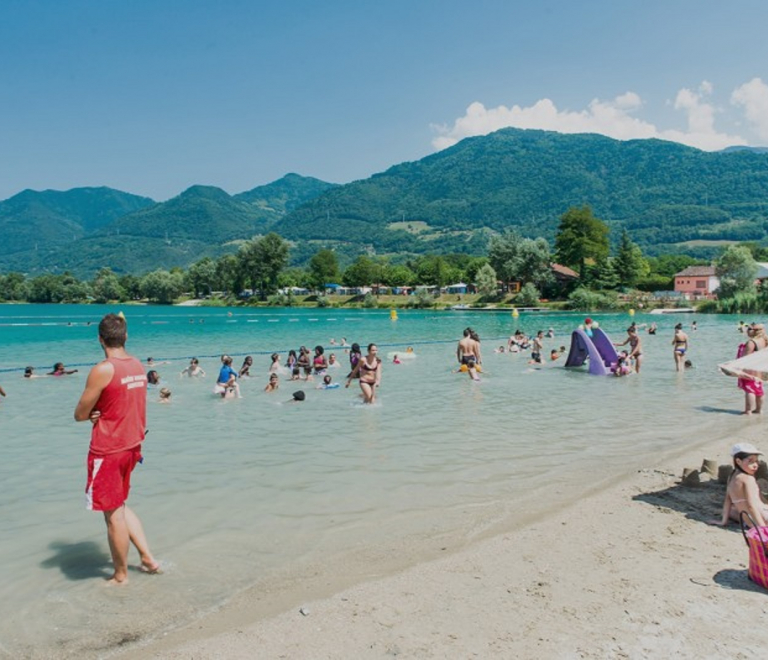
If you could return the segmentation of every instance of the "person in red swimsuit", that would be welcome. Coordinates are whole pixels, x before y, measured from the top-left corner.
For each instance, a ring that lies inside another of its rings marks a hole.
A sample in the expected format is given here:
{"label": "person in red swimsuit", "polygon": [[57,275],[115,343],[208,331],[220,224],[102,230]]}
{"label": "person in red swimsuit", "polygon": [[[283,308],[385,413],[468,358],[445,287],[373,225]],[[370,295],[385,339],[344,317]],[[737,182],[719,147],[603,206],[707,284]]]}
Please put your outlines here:
{"label": "person in red swimsuit", "polygon": [[142,460],[141,447],[146,431],[146,395],[147,377],[141,362],[127,353],[125,347],[127,335],[125,318],[109,313],[99,323],[99,341],[107,358],[91,369],[83,392],[74,412],[76,421],[92,421],[92,432],[87,462],[88,472],[86,489],[87,509],[103,511],[115,573],[108,579],[111,584],[125,584],[128,580],[128,554],[131,542],[138,550],[141,560],[141,570],[148,573],[158,573],[161,567],[151,554],[140,519],[125,503],[129,494],[131,473],[138,462]]}

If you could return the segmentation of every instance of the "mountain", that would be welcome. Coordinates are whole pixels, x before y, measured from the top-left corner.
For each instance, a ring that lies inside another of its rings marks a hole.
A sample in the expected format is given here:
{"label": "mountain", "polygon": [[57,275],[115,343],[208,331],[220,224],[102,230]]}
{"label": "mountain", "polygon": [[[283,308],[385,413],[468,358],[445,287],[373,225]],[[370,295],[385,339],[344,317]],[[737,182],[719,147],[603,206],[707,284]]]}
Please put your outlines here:
{"label": "mountain", "polygon": [[[187,266],[205,256],[216,257],[235,250],[237,243],[267,232],[285,213],[334,185],[315,179],[292,174],[272,183],[232,197],[217,187],[195,185],[162,204],[141,197],[142,204],[126,205],[121,209],[95,203],[91,214],[86,214],[70,200],[68,207],[61,201],[55,214],[46,206],[46,214],[39,211],[39,202],[22,204],[16,198],[27,198],[27,191],[0,204],[0,212],[7,207],[7,216],[0,215],[0,231],[13,232],[15,248],[2,255],[2,271],[17,270],[28,273],[70,271],[81,276],[89,276],[106,264],[115,271],[141,273],[161,267]],[[78,198],[78,190],[52,194],[57,199]],[[34,231],[19,231],[29,224],[35,224]],[[32,193],[34,200],[49,193]]]}
{"label": "mountain", "polygon": [[235,199],[247,202],[263,210],[274,212],[276,220],[332,188],[337,187],[337,184],[328,183],[312,177],[304,177],[294,173],[290,173],[275,182],[235,195]]}
{"label": "mountain", "polygon": [[79,188],[66,191],[40,191],[26,190],[0,203],[0,229],[3,239],[0,243],[0,257],[30,249],[44,250],[60,245],[71,243],[127,214],[148,207],[156,202],[150,199],[104,187],[93,188]]}
{"label": "mountain", "polygon": [[696,243],[706,244],[720,241],[765,239],[768,222],[768,155],[751,149],[712,153],[657,139],[621,141],[594,134],[565,134],[535,130],[504,129],[486,136],[466,139],[452,147],[418,161],[397,165],[370,178],[332,189],[285,216],[272,228],[286,238],[368,246],[379,252],[476,252],[489,233],[514,228],[529,236],[554,237],[560,217],[570,206],[590,205],[597,216],[612,227],[616,236],[626,226],[635,241],[650,251],[685,249]]}

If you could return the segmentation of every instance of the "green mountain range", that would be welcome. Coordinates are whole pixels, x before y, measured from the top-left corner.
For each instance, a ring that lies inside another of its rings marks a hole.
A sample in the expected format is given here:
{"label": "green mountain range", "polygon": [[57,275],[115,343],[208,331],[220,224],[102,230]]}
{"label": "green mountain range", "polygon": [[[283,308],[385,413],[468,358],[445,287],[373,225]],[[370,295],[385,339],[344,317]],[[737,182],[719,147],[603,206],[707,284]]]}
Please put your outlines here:
{"label": "green mountain range", "polygon": [[288,239],[319,239],[370,245],[379,252],[477,251],[478,241],[489,230],[499,232],[511,227],[528,236],[554,237],[561,215],[571,206],[591,205],[595,215],[612,227],[617,238],[626,226],[635,242],[652,252],[683,249],[725,241],[765,239],[768,222],[768,152],[741,149],[712,153],[661,140],[620,141],[594,134],[567,135],[537,130],[504,129],[487,136],[466,139],[455,146],[415,162],[404,163],[367,179],[333,189],[286,216],[272,228]]}
{"label": "green mountain range", "polygon": [[70,271],[85,277],[106,264],[118,272],[142,273],[160,267],[186,266],[201,258],[235,251],[240,242],[273,230],[292,242],[292,262],[303,263],[321,247],[335,248],[343,263],[361,252],[396,255],[456,252],[484,254],[489,236],[512,227],[527,236],[555,237],[560,216],[571,206],[591,205],[594,213],[611,227],[615,242],[623,227],[647,253],[673,252],[710,253],[728,241],[765,241],[768,231],[768,154],[764,149],[733,148],[714,153],[659,140],[620,141],[593,134],[566,135],[538,130],[504,129],[486,136],[471,138],[418,161],[397,165],[368,179],[339,186],[292,173],[275,182],[233,196],[215,187],[195,186],[163,203],[105,188],[86,188],[67,191],[23,192],[0,203],[0,229],[5,239],[0,247],[0,271],[18,270],[29,273]]}

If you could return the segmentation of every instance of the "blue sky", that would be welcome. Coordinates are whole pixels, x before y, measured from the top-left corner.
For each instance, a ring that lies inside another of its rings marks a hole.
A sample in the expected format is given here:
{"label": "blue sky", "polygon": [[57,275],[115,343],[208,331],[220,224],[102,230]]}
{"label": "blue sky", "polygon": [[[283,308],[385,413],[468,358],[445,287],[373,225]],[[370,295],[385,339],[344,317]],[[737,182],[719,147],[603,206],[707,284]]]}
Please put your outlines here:
{"label": "blue sky", "polygon": [[0,200],[27,188],[41,190],[104,185],[164,201],[194,184],[214,185],[236,194],[293,172],[339,183],[364,178],[400,162],[422,158],[463,138],[508,126],[606,134],[618,138],[661,137],[712,150],[732,144],[768,145],[768,4],[762,0],[584,0],[577,2],[498,0],[358,0],[354,1],[256,0],[1,0],[0,5]]}

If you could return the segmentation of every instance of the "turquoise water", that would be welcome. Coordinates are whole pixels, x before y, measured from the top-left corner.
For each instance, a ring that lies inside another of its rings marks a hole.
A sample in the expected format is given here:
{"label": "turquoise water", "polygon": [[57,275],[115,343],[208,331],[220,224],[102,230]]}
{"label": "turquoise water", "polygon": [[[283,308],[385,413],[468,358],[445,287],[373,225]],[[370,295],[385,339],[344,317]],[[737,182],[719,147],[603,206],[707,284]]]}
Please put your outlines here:
{"label": "turquoise water", "polygon": [[[395,323],[386,310],[265,310],[125,307],[131,353],[169,362],[156,368],[174,393],[171,405],[158,404],[151,392],[144,464],[135,471],[130,502],[143,521],[154,552],[166,571],[156,579],[133,573],[127,589],[102,589],[102,577],[109,575],[109,554],[101,515],[84,510],[84,464],[90,429],[71,417],[90,365],[101,358],[95,327],[108,306],[0,306],[0,384],[9,396],[0,402],[0,435],[3,447],[0,499],[0,653],[10,657],[92,657],[108,655],[121,642],[147,638],[206,614],[243,589],[262,590],[266,611],[302,598],[302,576],[374,576],[528,519],[668,453],[721,437],[725,448],[739,430],[762,421],[734,416],[743,402],[734,380],[716,374],[715,364],[734,357],[739,339],[736,317],[636,315],[636,322],[659,322],[659,335],[644,337],[643,373],[618,380],[563,370],[561,361],[533,370],[526,355],[495,354],[492,350],[519,326],[528,334],[553,326],[557,337],[546,340],[546,349],[569,344],[570,331],[584,319],[578,314],[533,314],[514,319],[507,313],[431,312],[401,311]],[[343,338],[360,343],[377,342],[383,355],[413,345],[417,359],[385,364],[378,405],[361,405],[358,388],[315,391],[315,383],[282,383],[278,394],[264,394],[270,352],[323,344],[347,365],[343,350],[330,344]],[[254,378],[242,382],[243,399],[222,401],[211,394],[220,353],[255,356]],[[469,323],[483,338],[484,372],[478,384],[455,372],[455,341]],[[697,320],[700,330],[690,333],[693,370],[676,374],[670,345],[674,323]],[[22,367],[33,364],[41,374],[58,360],[81,371],[67,378],[22,379]],[[593,315],[615,341],[624,339],[627,315]],[[193,355],[199,357],[207,379],[181,379],[177,374]],[[304,404],[285,404],[296,388],[307,391]]]}

